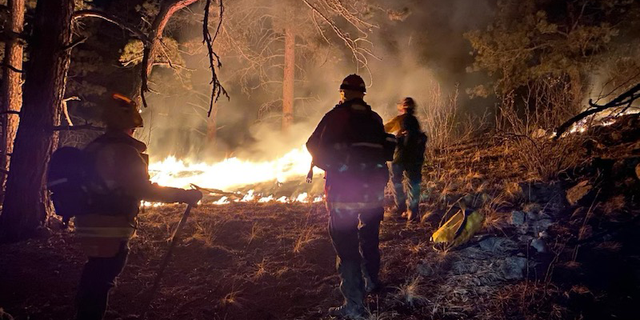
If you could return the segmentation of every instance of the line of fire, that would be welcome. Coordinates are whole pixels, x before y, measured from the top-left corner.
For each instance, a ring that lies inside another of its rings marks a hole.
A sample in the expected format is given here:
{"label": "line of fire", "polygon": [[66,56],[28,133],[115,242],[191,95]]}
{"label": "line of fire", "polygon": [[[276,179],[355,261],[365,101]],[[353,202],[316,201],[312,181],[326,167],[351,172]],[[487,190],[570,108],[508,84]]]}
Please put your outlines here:
{"label": "line of fire", "polygon": [[640,295],[640,0],[4,0],[0,0],[0,320],[294,319],[423,320],[637,319]]}

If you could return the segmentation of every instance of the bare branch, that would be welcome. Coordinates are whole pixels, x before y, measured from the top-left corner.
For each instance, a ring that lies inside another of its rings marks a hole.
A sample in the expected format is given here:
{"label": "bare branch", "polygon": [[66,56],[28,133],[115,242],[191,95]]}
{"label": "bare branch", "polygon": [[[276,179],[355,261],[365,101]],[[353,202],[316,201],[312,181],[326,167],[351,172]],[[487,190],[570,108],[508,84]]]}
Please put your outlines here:
{"label": "bare branch", "polygon": [[72,125],[68,126],[56,126],[52,127],[53,132],[54,131],[73,131],[82,130],[101,131],[105,131],[105,128],[95,126],[89,123],[87,124],[75,126]]}
{"label": "bare branch", "polygon": [[80,101],[80,98],[76,96],[73,96],[62,100],[62,106],[63,112],[65,116],[67,122],[69,126],[73,126],[73,122],[72,122],[68,109],[67,101]]}
{"label": "bare branch", "polygon": [[[219,19],[217,27],[213,37],[209,31],[209,12],[211,0],[207,0],[204,10],[203,27],[203,43],[207,46],[209,61],[212,77],[210,84],[212,85],[212,89],[209,108],[207,115],[210,118],[213,108],[214,102],[218,100],[221,94],[224,94],[229,100],[230,98],[225,88],[221,84],[219,80],[215,69],[221,67],[222,65],[220,58],[213,50],[213,43],[219,34],[223,20],[224,8],[223,0],[220,0],[219,5],[220,10],[219,13]],[[215,61],[216,66],[213,65]]]}
{"label": "bare branch", "polygon": [[148,106],[144,94],[150,91],[148,84],[148,78],[151,73],[158,46],[159,41],[162,37],[163,32],[166,25],[174,13],[197,1],[198,0],[172,0],[172,1],[163,1],[159,12],[153,22],[150,34],[148,37],[148,42],[145,46],[143,59],[142,63],[141,74],[142,83],[140,92],[143,104],[145,108]]}
{"label": "bare branch", "polygon": [[636,94],[640,91],[640,84],[638,84],[629,90],[608,103],[604,105],[598,105],[594,103],[590,100],[589,103],[592,108],[585,111],[573,117],[567,121],[557,128],[554,140],[557,140],[568,129],[575,123],[589,116],[610,108],[626,105],[630,106],[635,100],[640,98],[640,94]]}
{"label": "bare branch", "polygon": [[72,21],[77,21],[81,19],[88,18],[98,18],[106,21],[116,25],[128,31],[133,34],[136,38],[140,39],[145,44],[149,42],[147,35],[143,33],[140,29],[127,23],[123,20],[117,17],[101,11],[97,10],[80,10],[73,13],[72,17]]}
{"label": "bare branch", "polygon": [[84,43],[88,38],[89,37],[84,37],[79,39],[75,41],[74,41],[65,47],[64,50],[71,50],[78,45]]}
{"label": "bare branch", "polygon": [[11,114],[20,115],[20,111],[10,110],[6,111],[4,111],[0,112],[0,115],[9,114]]}
{"label": "bare branch", "polygon": [[9,69],[17,73],[24,73],[24,71],[13,66],[5,63],[2,63],[1,66]]}

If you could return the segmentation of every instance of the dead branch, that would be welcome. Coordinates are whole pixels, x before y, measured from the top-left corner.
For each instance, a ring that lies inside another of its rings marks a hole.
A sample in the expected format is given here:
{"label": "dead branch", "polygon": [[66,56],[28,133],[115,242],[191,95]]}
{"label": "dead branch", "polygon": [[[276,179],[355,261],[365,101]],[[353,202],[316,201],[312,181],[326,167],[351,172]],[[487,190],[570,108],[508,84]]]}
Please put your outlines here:
{"label": "dead branch", "polygon": [[150,91],[148,84],[148,78],[152,70],[154,61],[160,40],[167,23],[174,13],[197,1],[198,0],[173,0],[163,2],[158,13],[153,22],[151,30],[148,37],[148,41],[145,45],[141,71],[141,79],[142,81],[140,91],[142,101],[145,108],[148,106],[144,94]]}
{"label": "dead branch", "polygon": [[74,125],[60,126],[54,126],[52,127],[52,131],[76,131],[80,130],[101,131],[105,131],[105,128],[95,126],[89,123],[88,124],[73,126]]}
{"label": "dead branch", "polygon": [[9,69],[17,73],[24,73],[24,71],[13,66],[5,63],[2,63],[1,66]]}
{"label": "dead branch", "polygon": [[603,105],[595,104],[590,98],[589,103],[591,109],[589,109],[575,116],[568,120],[557,128],[554,140],[557,140],[568,129],[575,123],[589,116],[600,112],[610,108],[618,107],[626,105],[629,106],[637,99],[640,98],[640,84],[638,84],[626,92],[620,95],[608,103]]}
{"label": "dead branch", "polygon": [[63,112],[65,116],[67,122],[69,126],[73,126],[73,125],[68,109],[67,101],[80,101],[80,98],[76,96],[73,96],[62,100],[62,106]]}
{"label": "dead branch", "polygon": [[[209,61],[212,77],[210,84],[212,85],[212,90],[210,98],[209,110],[206,117],[210,117],[213,109],[214,102],[218,100],[221,94],[224,94],[229,100],[230,98],[225,88],[221,85],[216,72],[216,67],[218,68],[223,67],[219,56],[213,51],[213,43],[219,35],[223,19],[224,11],[224,7],[223,0],[220,0],[219,5],[220,10],[219,13],[219,19],[217,27],[213,37],[209,31],[209,12],[211,0],[207,0],[204,10],[203,27],[203,43],[207,46]],[[213,65],[215,61],[216,66]]]}
{"label": "dead branch", "polygon": [[12,110],[7,110],[9,111],[4,111],[0,112],[0,115],[11,114],[20,115],[20,111]]}
{"label": "dead branch", "polygon": [[101,11],[97,10],[80,10],[73,13],[72,17],[72,21],[77,21],[81,19],[88,18],[98,18],[106,21],[116,25],[128,31],[136,37],[145,43],[149,42],[148,36],[141,31],[141,30],[134,26],[127,23],[123,20],[117,17]]}
{"label": "dead branch", "polygon": [[[372,51],[359,45],[360,43],[373,44],[367,39],[368,33],[367,31],[377,26],[364,21],[353,14],[339,1],[320,1],[317,6],[306,0],[302,0],[305,4],[313,13],[318,15],[333,31],[344,43],[352,53],[354,59],[358,63],[356,67],[359,69],[361,65],[370,75],[371,73],[368,67],[368,57],[372,57],[381,60]],[[319,7],[323,7],[326,12],[334,12],[343,18],[363,36],[354,39],[349,33],[345,32],[330,18],[328,14],[322,12]],[[318,30],[322,30],[314,16],[312,20]],[[321,32],[322,38],[327,39],[323,32]]]}
{"label": "dead branch", "polygon": [[78,45],[84,43],[89,38],[87,37],[83,37],[81,38],[76,40],[71,43],[64,48],[63,50],[71,50]]}

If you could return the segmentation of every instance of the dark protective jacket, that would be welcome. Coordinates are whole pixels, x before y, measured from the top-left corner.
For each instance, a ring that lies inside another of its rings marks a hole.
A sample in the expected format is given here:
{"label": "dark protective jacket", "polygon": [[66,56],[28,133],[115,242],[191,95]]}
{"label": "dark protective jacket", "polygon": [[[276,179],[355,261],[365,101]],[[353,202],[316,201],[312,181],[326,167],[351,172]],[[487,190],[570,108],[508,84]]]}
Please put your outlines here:
{"label": "dark protective jacket", "polygon": [[86,253],[90,256],[99,257],[107,257],[114,256],[118,251],[123,241],[127,241],[133,234],[135,230],[135,218],[138,213],[140,200],[164,202],[171,202],[180,201],[185,190],[174,188],[162,187],[149,181],[147,156],[143,153],[146,149],[146,145],[122,132],[113,131],[104,134],[89,144],[85,150],[94,161],[97,174],[104,188],[94,192],[103,192],[110,201],[104,202],[87,214],[80,215],[75,217],[76,235],[80,238]]}
{"label": "dark protective jacket", "polygon": [[424,162],[424,154],[427,141],[427,137],[422,131],[418,119],[412,114],[407,113],[396,116],[384,125],[385,131],[396,135],[397,141],[397,145],[393,160],[393,163],[409,164],[416,163],[420,163]]}
{"label": "dark protective jacket", "polygon": [[382,205],[384,189],[388,178],[384,155],[384,145],[387,137],[381,117],[375,112],[361,99],[355,99],[337,105],[324,116],[307,142],[307,148],[313,157],[314,164],[326,171],[325,191],[328,205],[332,208],[347,209],[368,209],[378,207]]}

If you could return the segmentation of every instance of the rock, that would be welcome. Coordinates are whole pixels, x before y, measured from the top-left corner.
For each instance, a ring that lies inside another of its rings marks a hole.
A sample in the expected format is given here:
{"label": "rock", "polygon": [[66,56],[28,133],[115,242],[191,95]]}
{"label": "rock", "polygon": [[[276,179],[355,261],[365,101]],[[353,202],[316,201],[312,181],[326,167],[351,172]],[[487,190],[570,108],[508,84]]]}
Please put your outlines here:
{"label": "rock", "polygon": [[552,212],[558,212],[566,207],[566,200],[564,194],[564,190],[556,183],[526,182],[519,184],[526,202],[534,203],[544,203],[545,211]]}
{"label": "rock", "polygon": [[536,212],[526,212],[526,217],[527,221],[534,221],[538,219],[539,218],[539,214]]}
{"label": "rock", "polygon": [[461,259],[453,263],[452,268],[452,272],[457,275],[471,274],[476,273],[478,272],[479,268],[478,264],[473,261],[465,259]]}
{"label": "rock", "polygon": [[549,136],[549,135],[546,130],[542,129],[543,128],[538,128],[532,135],[532,137],[537,139],[542,138]]}
{"label": "rock", "polygon": [[524,271],[527,265],[527,259],[523,257],[508,257],[502,262],[500,267],[503,278],[509,280],[518,280],[524,278]]}
{"label": "rock", "polygon": [[526,212],[526,218],[527,222],[531,222],[533,221],[547,219],[551,219],[551,216],[541,211],[535,212],[536,211],[532,212]]}
{"label": "rock", "polygon": [[509,239],[505,238],[494,237],[490,237],[481,241],[479,244],[482,249],[489,252],[496,253],[501,253],[506,252],[517,249],[517,244],[513,241]]}
{"label": "rock", "polygon": [[539,234],[539,233],[547,230],[553,223],[553,221],[549,219],[543,219],[535,221],[532,225],[531,225],[534,230],[534,234]]}
{"label": "rock", "polygon": [[518,237],[518,241],[523,243],[527,243],[531,242],[534,238],[533,236],[527,235],[521,235],[519,236]]}
{"label": "rock", "polygon": [[571,205],[575,205],[591,191],[592,187],[588,180],[584,180],[568,190],[566,196],[567,200]]}
{"label": "rock", "polygon": [[417,266],[417,272],[422,276],[428,277],[434,274],[434,271],[432,267],[423,262],[424,263],[419,263]]}
{"label": "rock", "polygon": [[533,240],[532,240],[530,245],[537,250],[538,253],[544,253],[547,251],[546,244],[543,239],[535,239]]}
{"label": "rock", "polygon": [[521,211],[514,211],[512,212],[511,223],[514,225],[520,225],[524,224],[525,220],[525,213]]}

